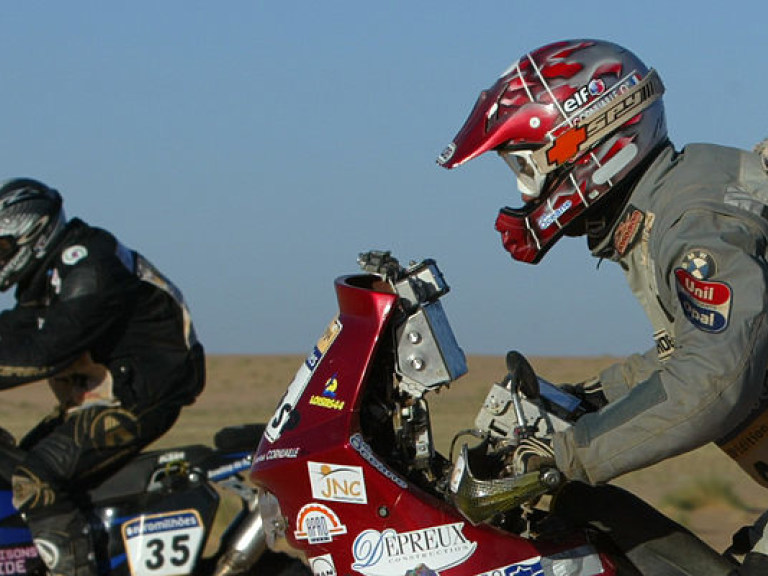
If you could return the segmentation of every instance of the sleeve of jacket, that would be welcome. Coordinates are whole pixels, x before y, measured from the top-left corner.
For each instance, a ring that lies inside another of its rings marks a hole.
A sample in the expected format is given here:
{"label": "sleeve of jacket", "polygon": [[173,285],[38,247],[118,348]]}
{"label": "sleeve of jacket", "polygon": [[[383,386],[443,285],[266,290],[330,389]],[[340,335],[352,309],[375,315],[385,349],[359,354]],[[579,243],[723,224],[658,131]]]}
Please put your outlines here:
{"label": "sleeve of jacket", "polygon": [[[768,268],[765,260],[766,228],[756,220],[717,210],[700,208],[686,211],[660,239],[656,260],[661,300],[675,321],[675,352],[626,394],[597,413],[585,415],[574,427],[555,438],[557,464],[569,477],[601,482],[694,449],[721,437],[744,418],[759,397],[763,387],[768,357],[768,327],[766,323]],[[694,253],[710,259],[713,266],[703,275],[686,271],[686,263]]]}
{"label": "sleeve of jacket", "polygon": [[607,399],[612,402],[626,395],[636,385],[646,379],[660,368],[657,351],[655,346],[642,354],[632,354],[623,361],[612,365],[602,371],[599,376],[603,391]]}
{"label": "sleeve of jacket", "polygon": [[0,341],[0,389],[7,388],[50,377],[66,367],[86,351],[124,317],[130,305],[129,299],[131,278],[127,271],[105,247],[98,245],[88,247],[89,252],[87,256],[70,265],[56,264],[61,272],[58,292],[50,305],[39,312],[39,325],[32,330],[21,330]]}

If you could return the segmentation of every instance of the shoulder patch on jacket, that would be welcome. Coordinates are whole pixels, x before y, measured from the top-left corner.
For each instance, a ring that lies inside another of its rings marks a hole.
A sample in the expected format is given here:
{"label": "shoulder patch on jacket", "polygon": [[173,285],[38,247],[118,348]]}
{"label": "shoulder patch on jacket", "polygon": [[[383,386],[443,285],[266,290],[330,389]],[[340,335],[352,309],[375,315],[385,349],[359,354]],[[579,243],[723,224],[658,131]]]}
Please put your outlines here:
{"label": "shoulder patch on jacket", "polygon": [[712,333],[720,333],[728,327],[732,297],[732,289],[727,283],[700,279],[690,272],[682,267],[677,267],[674,272],[676,280],[677,294],[685,316],[699,330]]}
{"label": "shoulder patch on jacket", "polygon": [[62,252],[61,257],[62,262],[66,265],[73,265],[88,256],[88,251],[86,247],[81,245],[74,245],[67,248]]}
{"label": "shoulder patch on jacket", "polygon": [[613,244],[616,251],[620,256],[624,256],[636,242],[640,236],[646,214],[632,205],[628,205],[621,217],[613,233]]}
{"label": "shoulder patch on jacket", "polygon": [[714,258],[705,250],[701,249],[697,249],[689,252],[684,256],[680,266],[698,280],[705,280],[715,275],[717,267]]}

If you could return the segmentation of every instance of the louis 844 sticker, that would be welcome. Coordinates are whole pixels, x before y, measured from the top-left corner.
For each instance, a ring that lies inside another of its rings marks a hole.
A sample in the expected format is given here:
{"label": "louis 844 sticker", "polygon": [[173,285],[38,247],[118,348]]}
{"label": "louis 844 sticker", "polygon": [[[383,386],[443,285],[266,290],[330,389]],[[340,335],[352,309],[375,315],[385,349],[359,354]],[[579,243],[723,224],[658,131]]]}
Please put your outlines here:
{"label": "louis 844 sticker", "polygon": [[311,378],[320,362],[341,331],[342,325],[336,317],[328,326],[307,358],[296,373],[285,394],[279,403],[274,415],[267,424],[264,435],[268,441],[274,443],[281,435],[283,431],[289,424],[295,408],[302,396]]}

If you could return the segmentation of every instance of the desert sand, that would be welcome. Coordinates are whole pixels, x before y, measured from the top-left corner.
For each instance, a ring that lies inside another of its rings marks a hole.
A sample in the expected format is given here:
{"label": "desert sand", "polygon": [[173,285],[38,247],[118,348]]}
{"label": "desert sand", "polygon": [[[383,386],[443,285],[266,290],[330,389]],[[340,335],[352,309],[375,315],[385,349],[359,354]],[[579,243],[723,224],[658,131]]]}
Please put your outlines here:
{"label": "desert sand", "polygon": [[[768,506],[768,493],[750,478],[726,455],[715,446],[706,446],[698,450],[617,479],[613,482],[632,491],[691,529],[716,549],[722,551],[728,546],[732,534],[741,526],[749,523]],[[303,359],[302,355],[213,355],[208,358],[208,384],[198,402],[185,410],[175,427],[152,448],[191,444],[212,444],[215,432],[225,426],[251,422],[262,422],[271,416],[278,401]],[[470,426],[491,384],[501,380],[505,371],[503,356],[469,356],[469,372],[447,390],[428,398],[439,450],[447,455],[453,433]],[[53,398],[45,383],[36,383],[4,392],[0,413],[4,427],[18,437],[53,407]],[[529,359],[537,372],[552,382],[575,382],[585,379],[617,359],[609,357],[581,358],[542,357]]]}

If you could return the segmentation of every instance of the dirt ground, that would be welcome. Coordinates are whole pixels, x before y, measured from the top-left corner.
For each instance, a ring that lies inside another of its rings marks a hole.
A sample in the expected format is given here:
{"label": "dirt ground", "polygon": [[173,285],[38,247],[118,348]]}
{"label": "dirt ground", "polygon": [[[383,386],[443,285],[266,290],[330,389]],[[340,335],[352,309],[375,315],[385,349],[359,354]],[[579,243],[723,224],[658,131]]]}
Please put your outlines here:
{"label": "dirt ground", "polygon": [[[617,479],[614,483],[630,490],[688,527],[720,552],[730,543],[731,535],[741,526],[749,523],[768,506],[768,494],[752,480],[727,456],[714,446],[707,447]],[[163,447],[186,444],[211,444],[216,431],[228,425],[264,421],[269,417],[303,359],[301,355],[249,356],[219,356],[208,357],[208,386],[196,404],[186,409],[177,424],[155,447]],[[476,414],[492,383],[499,381],[505,373],[504,358],[495,356],[470,356],[469,373],[447,390],[428,399],[439,450],[447,455],[452,436],[457,431],[471,426]],[[3,426],[18,437],[53,406],[53,398],[46,385],[38,383],[3,392],[0,416]],[[576,382],[588,377],[616,359],[608,357],[593,358],[530,358],[537,373],[554,382]]]}

